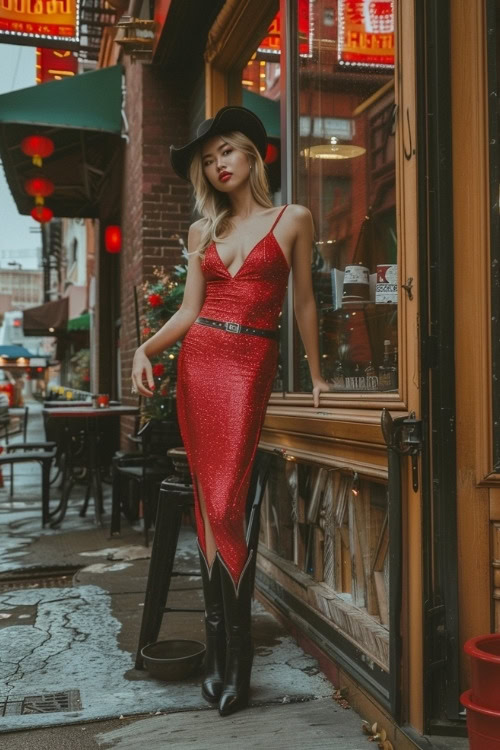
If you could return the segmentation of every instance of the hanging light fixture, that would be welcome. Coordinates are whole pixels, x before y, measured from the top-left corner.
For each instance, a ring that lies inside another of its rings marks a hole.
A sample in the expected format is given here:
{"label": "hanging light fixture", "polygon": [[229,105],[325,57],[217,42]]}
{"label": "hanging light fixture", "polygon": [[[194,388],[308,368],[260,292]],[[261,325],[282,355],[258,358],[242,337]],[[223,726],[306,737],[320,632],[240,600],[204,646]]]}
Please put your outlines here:
{"label": "hanging light fixture", "polygon": [[336,137],[332,136],[329,143],[316,145],[303,149],[300,153],[304,156],[312,158],[329,159],[334,159],[338,160],[356,158],[367,152],[364,147],[348,144],[339,143]]}
{"label": "hanging light fixture", "polygon": [[31,135],[26,137],[25,137],[21,143],[21,149],[26,156],[31,156],[34,165],[41,167],[42,165],[42,159],[50,156],[54,150],[54,143],[49,137],[38,135]]}
{"label": "hanging light fixture", "polygon": [[121,227],[117,225],[110,225],[106,227],[104,236],[105,248],[108,253],[115,254],[121,252],[122,242],[122,238]]}
{"label": "hanging light fixture", "polygon": [[42,176],[38,176],[25,180],[24,187],[27,194],[35,198],[35,205],[44,205],[44,199],[49,196],[54,192],[54,184],[46,178]]}
{"label": "hanging light fixture", "polygon": [[52,210],[46,206],[42,205],[36,205],[30,212],[33,219],[34,219],[40,223],[47,223],[52,219],[54,215]]}

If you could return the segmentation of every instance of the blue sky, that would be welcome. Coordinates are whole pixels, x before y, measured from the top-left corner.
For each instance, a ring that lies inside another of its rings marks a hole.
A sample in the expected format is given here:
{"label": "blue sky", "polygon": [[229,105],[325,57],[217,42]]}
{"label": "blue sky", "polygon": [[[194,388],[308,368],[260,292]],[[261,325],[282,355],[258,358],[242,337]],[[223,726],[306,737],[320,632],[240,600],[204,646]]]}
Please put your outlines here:
{"label": "blue sky", "polygon": [[[5,267],[9,258],[19,260],[25,267],[37,267],[37,249],[40,245],[40,237],[39,232],[31,233],[30,229],[39,230],[38,224],[30,217],[19,216],[5,179],[2,166],[0,167],[0,267]],[[0,94],[35,85],[35,47],[0,44]]]}

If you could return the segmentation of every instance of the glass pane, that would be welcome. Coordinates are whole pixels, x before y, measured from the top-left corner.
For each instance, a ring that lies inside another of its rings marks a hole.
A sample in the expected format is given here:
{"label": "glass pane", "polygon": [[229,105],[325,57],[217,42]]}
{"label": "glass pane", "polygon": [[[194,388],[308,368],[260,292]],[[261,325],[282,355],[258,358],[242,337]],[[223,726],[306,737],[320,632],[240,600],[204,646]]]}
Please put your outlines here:
{"label": "glass pane", "polygon": [[[320,349],[324,376],[335,391],[396,391],[398,386],[397,321],[397,266],[394,105],[394,2],[355,0],[297,0],[299,12],[298,138],[297,201],[310,209],[314,218],[316,237],[313,259],[313,282],[319,317]],[[311,386],[307,360],[298,336],[295,351],[295,389],[306,392]]]}
{"label": "glass pane", "polygon": [[277,458],[273,459],[270,477],[265,491],[261,518],[260,543],[324,586],[324,595],[328,600],[328,590],[341,596],[343,602],[351,606],[351,615],[355,615],[354,607],[375,622],[387,628],[389,591],[387,505],[387,488],[385,484],[359,478],[341,471]]}
{"label": "glass pane", "polygon": [[[265,160],[272,201],[277,206],[282,204],[281,189],[280,92],[281,72],[281,51],[280,14],[278,13],[270,24],[266,35],[259,43],[243,70],[241,75],[242,95],[242,105],[255,112],[263,122],[268,136],[268,147]],[[273,386],[273,391],[283,391],[283,364],[282,343],[280,342],[279,362],[277,374]]]}

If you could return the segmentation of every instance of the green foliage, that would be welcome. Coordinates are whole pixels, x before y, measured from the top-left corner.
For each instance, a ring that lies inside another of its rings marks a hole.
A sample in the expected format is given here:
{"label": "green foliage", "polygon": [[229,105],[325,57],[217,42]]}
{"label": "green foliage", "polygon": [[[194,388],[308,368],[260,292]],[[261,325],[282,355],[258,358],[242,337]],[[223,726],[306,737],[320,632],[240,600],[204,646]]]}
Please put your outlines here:
{"label": "green foliage", "polygon": [[[171,273],[167,273],[161,268],[154,268],[154,279],[143,284],[143,312],[141,320],[141,340],[145,341],[155,334],[170,318],[179,308],[182,302],[187,274],[187,267],[183,265],[176,265]],[[179,342],[152,359],[155,388],[154,396],[143,400],[141,412],[142,420],[169,418],[175,413],[175,402],[177,378],[177,365],[180,348]]]}
{"label": "green foliage", "polygon": [[90,383],[90,350],[86,348],[80,350],[71,357],[69,361],[70,366],[68,376],[68,380],[70,387],[85,391],[89,391]]}

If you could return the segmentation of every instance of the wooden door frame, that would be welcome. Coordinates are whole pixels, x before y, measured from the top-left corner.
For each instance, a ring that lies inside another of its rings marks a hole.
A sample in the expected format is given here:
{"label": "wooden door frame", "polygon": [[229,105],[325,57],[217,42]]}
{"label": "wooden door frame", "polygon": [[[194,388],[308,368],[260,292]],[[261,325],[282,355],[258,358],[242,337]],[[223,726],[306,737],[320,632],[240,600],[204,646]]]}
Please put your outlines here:
{"label": "wooden door frame", "polygon": [[500,477],[492,475],[492,440],[490,302],[489,171],[486,30],[485,3],[454,0],[451,4],[451,52],[453,177],[454,193],[455,312],[456,332],[455,347],[457,416],[457,491],[459,564],[460,653],[463,689],[469,684],[469,661],[463,653],[462,645],[469,637],[489,632],[492,626],[491,583],[490,518],[500,517],[500,508],[497,500]]}
{"label": "wooden door frame", "polygon": [[206,118],[213,117],[220,108],[229,104],[241,104],[241,71],[255,51],[256,46],[265,35],[279,7],[279,0],[262,0],[257,3],[253,0],[227,0],[209,32],[205,54]]}

